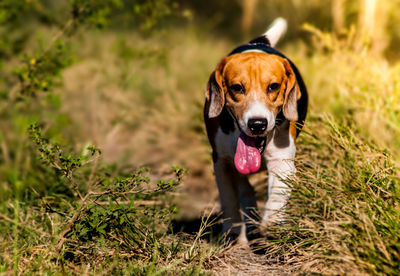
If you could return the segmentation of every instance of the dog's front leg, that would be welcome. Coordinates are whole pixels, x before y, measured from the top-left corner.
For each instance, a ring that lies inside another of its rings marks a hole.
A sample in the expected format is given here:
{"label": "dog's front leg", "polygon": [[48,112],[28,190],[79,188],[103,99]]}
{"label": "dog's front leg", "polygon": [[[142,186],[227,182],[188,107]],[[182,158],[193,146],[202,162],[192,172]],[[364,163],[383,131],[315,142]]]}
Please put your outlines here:
{"label": "dog's front leg", "polygon": [[268,145],[266,150],[266,154],[268,174],[268,198],[265,207],[265,212],[263,218],[263,225],[279,222],[281,221],[285,205],[290,194],[289,186],[283,181],[297,172],[296,171],[293,158],[295,157],[296,148],[293,139],[289,135],[289,145],[283,148],[277,147],[273,139]]}
{"label": "dog's front leg", "polygon": [[242,221],[240,211],[240,204],[238,194],[238,187],[237,178],[235,180],[236,174],[233,170],[232,165],[228,161],[223,159],[218,159],[214,164],[215,175],[218,188],[219,192],[219,196],[224,219],[222,232],[227,235],[226,239],[229,241],[234,240],[240,235],[242,228]]}

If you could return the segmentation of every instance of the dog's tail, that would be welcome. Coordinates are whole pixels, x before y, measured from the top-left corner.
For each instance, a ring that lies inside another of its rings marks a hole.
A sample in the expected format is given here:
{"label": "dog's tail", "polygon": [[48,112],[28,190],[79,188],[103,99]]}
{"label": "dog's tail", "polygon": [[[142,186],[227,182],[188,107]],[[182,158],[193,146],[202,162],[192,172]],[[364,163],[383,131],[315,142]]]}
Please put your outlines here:
{"label": "dog's tail", "polygon": [[263,35],[264,36],[269,40],[271,46],[274,47],[283,36],[286,32],[287,28],[287,21],[283,18],[279,17],[274,20],[268,29]]}

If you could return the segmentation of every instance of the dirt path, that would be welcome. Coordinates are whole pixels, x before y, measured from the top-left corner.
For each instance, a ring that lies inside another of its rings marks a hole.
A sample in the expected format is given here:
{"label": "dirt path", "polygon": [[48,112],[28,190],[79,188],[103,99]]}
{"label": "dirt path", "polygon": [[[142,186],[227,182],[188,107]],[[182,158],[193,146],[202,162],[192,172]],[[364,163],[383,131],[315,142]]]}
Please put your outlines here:
{"label": "dirt path", "polygon": [[214,274],[219,275],[279,275],[292,274],[294,267],[291,268],[278,263],[273,260],[269,259],[265,256],[252,253],[247,246],[242,246],[238,245],[230,248],[220,256],[216,257],[211,261],[209,270],[208,271]]}

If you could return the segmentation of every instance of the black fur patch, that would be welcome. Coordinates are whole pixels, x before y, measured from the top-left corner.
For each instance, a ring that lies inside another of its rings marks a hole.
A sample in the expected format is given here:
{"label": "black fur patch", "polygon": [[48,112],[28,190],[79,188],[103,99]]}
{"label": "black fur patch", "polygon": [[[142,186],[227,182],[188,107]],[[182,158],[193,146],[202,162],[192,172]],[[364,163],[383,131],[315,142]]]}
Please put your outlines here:
{"label": "black fur patch", "polygon": [[259,43],[261,44],[265,44],[269,46],[270,46],[270,42],[268,38],[267,37],[263,35],[264,36],[260,36],[250,41],[249,44],[255,44]]}
{"label": "black fur patch", "polygon": [[213,150],[212,155],[213,162],[216,163],[218,159],[218,153],[217,152]]}
{"label": "black fur patch", "polygon": [[286,120],[274,129],[274,139],[273,141],[276,147],[281,148],[285,148],[289,146],[290,145],[290,141],[289,136],[290,135],[289,130],[290,122],[287,120]]}
{"label": "black fur patch", "polygon": [[229,113],[229,111],[224,107],[219,117],[219,121],[221,129],[222,129],[223,133],[228,134],[235,131],[235,124],[234,120]]}

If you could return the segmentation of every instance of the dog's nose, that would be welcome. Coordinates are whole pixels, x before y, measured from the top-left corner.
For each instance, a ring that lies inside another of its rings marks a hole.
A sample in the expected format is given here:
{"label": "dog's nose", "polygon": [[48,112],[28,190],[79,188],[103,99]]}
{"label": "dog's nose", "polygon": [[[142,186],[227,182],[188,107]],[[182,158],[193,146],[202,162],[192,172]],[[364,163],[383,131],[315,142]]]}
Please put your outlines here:
{"label": "dog's nose", "polygon": [[261,118],[256,118],[252,119],[249,119],[248,122],[248,127],[253,135],[259,135],[264,133],[267,128],[268,124],[268,123],[267,119]]}

